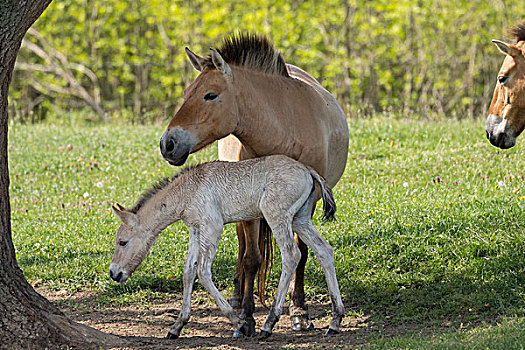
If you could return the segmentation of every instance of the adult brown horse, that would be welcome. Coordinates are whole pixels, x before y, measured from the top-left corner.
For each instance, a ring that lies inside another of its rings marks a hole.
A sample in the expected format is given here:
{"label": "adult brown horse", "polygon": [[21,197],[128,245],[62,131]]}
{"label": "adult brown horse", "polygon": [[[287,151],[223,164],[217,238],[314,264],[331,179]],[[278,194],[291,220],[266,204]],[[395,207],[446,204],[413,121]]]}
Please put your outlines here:
{"label": "adult brown horse", "polygon": [[507,43],[497,40],[493,40],[500,51],[506,55],[504,62],[498,74],[497,83],[488,113],[489,115],[486,122],[486,135],[492,145],[504,149],[510,148],[514,146],[517,138],[525,128],[525,21],[508,31],[516,39],[514,44]]}
{"label": "adult brown horse", "polygon": [[[216,50],[212,49],[209,57],[200,57],[186,48],[186,52],[191,63],[200,74],[184,93],[184,102],[171,121],[160,140],[161,153],[170,164],[178,166],[185,162],[189,154],[197,151],[217,140],[230,136],[219,144],[220,159],[232,161],[277,154],[284,154],[312,167],[325,178],[332,188],[343,174],[347,160],[349,134],[346,118],[335,98],[312,77],[301,69],[285,63],[281,54],[275,51],[272,44],[264,37],[251,34],[238,34],[226,37]],[[257,221],[238,223],[239,254],[232,305],[238,304],[242,297],[242,308],[241,317],[247,321],[249,337],[255,334],[253,290],[254,281],[262,259],[268,259],[268,254],[262,254],[259,250],[259,231],[263,237],[269,233],[264,222]],[[302,256],[294,278],[294,285],[291,295],[294,306],[290,308],[294,329],[299,330],[312,328],[304,298],[304,271],[307,255],[307,246],[298,239]],[[238,280],[244,280],[243,291]]]}

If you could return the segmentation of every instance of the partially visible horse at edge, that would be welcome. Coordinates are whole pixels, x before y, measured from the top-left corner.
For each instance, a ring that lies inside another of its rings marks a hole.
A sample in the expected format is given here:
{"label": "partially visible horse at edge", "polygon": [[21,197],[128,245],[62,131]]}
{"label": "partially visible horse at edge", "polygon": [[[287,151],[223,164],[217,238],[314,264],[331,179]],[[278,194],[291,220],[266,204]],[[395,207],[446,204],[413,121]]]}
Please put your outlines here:
{"label": "partially visible horse at edge", "polygon": [[510,148],[514,146],[517,138],[525,128],[525,21],[524,21],[508,31],[515,40],[513,44],[497,40],[491,40],[498,48],[506,56],[498,74],[497,81],[493,96],[488,112],[488,117],[486,123],[486,135],[492,145],[504,149]]}
{"label": "partially visible horse at edge", "polygon": [[330,187],[316,171],[286,156],[277,155],[236,162],[209,162],[189,169],[170,180],[165,181],[144,195],[132,210],[128,210],[117,204],[112,210],[122,222],[116,234],[115,250],[110,266],[110,277],[117,282],[125,282],[144,259],[160,232],[176,221],[182,220],[189,228],[189,248],[183,274],[183,299],[179,317],[169,330],[167,338],[174,339],[179,337],[182,329],[190,318],[192,288],[197,273],[200,282],[216,301],[220,309],[238,331],[244,334],[250,332],[248,323],[239,317],[217,289],[212,280],[211,267],[225,223],[265,218],[273,233],[282,256],[282,272],[273,303],[260,333],[262,339],[271,335],[274,326],[281,316],[287,291],[300,257],[300,251],[294,240],[294,231],[311,248],[324,271],[332,303],[333,316],[326,335],[338,334],[344,310],[336,276],[333,248],[321,236],[312,224],[311,209],[315,200],[315,185],[318,184],[323,199],[325,218],[330,219],[335,213],[336,207]]}
{"label": "partially visible horse at edge", "polygon": [[[347,122],[343,111],[333,96],[314,78],[299,68],[286,63],[282,56],[265,37],[251,34],[238,34],[226,37],[217,49],[211,49],[209,57],[200,57],[186,47],[186,53],[192,65],[200,74],[184,92],[184,102],[171,121],[160,139],[160,149],[163,156],[171,165],[183,165],[189,154],[197,151],[217,140],[223,139],[219,143],[219,159],[233,161],[277,154],[283,154],[310,166],[326,179],[332,188],[343,175],[347,159],[349,135]],[[236,224],[239,243],[238,264],[234,279],[234,290],[231,300],[233,307],[241,304],[242,310],[241,314],[251,326],[253,336],[255,331],[253,288],[255,277],[259,269],[259,295],[264,301],[264,287],[266,268],[271,246],[265,243],[266,250],[258,251],[264,237],[272,237],[264,220],[252,220]],[[313,327],[306,307],[304,289],[304,271],[308,253],[306,245],[296,236],[301,254],[301,259],[295,273],[291,299],[290,314],[294,330],[307,330]]]}

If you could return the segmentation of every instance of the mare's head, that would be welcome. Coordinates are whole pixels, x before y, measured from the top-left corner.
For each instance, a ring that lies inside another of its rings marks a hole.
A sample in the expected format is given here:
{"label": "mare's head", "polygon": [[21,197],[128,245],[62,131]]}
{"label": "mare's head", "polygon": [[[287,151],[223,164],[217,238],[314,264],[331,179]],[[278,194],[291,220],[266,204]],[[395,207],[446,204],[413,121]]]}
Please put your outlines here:
{"label": "mare's head", "polygon": [[120,219],[121,223],[116,235],[116,240],[115,251],[112,258],[109,271],[112,279],[120,283],[126,281],[141,263],[146,256],[155,238],[140,225],[137,214],[117,204],[117,206],[112,207],[114,214]]}
{"label": "mare's head", "polygon": [[497,40],[492,40],[501,52],[506,56],[498,74],[497,83],[488,113],[489,114],[486,123],[486,135],[492,145],[504,149],[510,148],[514,146],[517,138],[525,128],[525,21],[509,31],[516,41],[514,44],[507,43]]}
{"label": "mare's head", "polygon": [[232,87],[232,74],[231,69],[218,52],[212,49],[210,59],[206,59],[198,56],[186,48],[186,52],[191,63],[201,73],[196,79],[184,92],[184,102],[171,121],[160,140],[160,149],[163,156],[170,164],[178,166],[184,164],[190,153],[195,151],[233,132],[237,123],[238,116],[234,91]]}
{"label": "mare's head", "polygon": [[217,50],[211,49],[210,55],[206,58],[198,56],[186,47],[186,52],[190,62],[200,74],[195,80],[184,92],[184,102],[170,122],[160,141],[160,149],[163,156],[170,164],[178,166],[185,162],[190,153],[197,151],[215,141],[235,132],[240,120],[237,91],[242,88],[234,84],[235,78],[230,65],[261,72],[288,76],[286,65],[280,53],[275,51],[272,44],[264,37],[251,34],[239,34],[226,37],[221,45]]}

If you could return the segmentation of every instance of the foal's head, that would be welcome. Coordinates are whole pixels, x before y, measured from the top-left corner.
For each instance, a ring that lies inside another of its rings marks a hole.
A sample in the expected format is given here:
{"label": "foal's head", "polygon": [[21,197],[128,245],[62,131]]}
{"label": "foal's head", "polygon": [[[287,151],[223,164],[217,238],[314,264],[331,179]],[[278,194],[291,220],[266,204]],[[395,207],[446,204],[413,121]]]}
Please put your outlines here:
{"label": "foal's head", "polygon": [[154,237],[145,230],[140,224],[137,214],[117,204],[117,207],[112,207],[114,213],[120,219],[121,223],[116,235],[116,240],[115,251],[110,266],[110,277],[117,282],[123,282],[127,280],[145,258],[149,249],[153,243]]}
{"label": "foal's head", "polygon": [[489,115],[486,122],[486,131],[487,137],[492,145],[505,149],[514,146],[517,138],[525,128],[525,21],[509,31],[517,41],[513,44],[507,43],[497,40],[492,40],[501,52],[506,55],[504,62],[498,74],[497,83],[488,113]]}

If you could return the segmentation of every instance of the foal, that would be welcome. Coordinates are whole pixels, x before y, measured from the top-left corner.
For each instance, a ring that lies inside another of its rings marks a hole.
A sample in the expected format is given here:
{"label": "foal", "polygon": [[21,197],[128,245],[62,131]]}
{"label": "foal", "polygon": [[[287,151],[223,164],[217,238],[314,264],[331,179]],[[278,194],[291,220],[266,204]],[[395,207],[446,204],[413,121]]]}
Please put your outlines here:
{"label": "foal", "polygon": [[315,171],[292,159],[281,155],[277,155],[231,163],[216,161],[196,166],[163,183],[146,193],[133,209],[129,210],[118,205],[112,209],[122,223],[116,234],[116,247],[110,266],[110,277],[118,282],[125,282],[144,259],[153,243],[161,231],[174,222],[182,219],[189,228],[189,248],[183,274],[183,300],[179,316],[168,332],[167,338],[178,338],[184,325],[189,321],[193,283],[197,273],[200,282],[212,296],[225,316],[229,319],[236,329],[244,334],[248,333],[248,325],[234,311],[212,282],[211,267],[225,223],[264,218],[268,222],[281,252],[282,260],[282,271],[275,298],[259,337],[265,338],[270,335],[275,324],[281,315],[288,287],[301,255],[294,238],[294,231],[311,248],[324,271],[332,303],[333,316],[327,334],[338,333],[344,310],[335,271],[333,248],[320,235],[311,223],[311,209],[314,203],[314,179],[320,186],[325,218],[332,218],[336,209],[331,191],[325,180]]}

